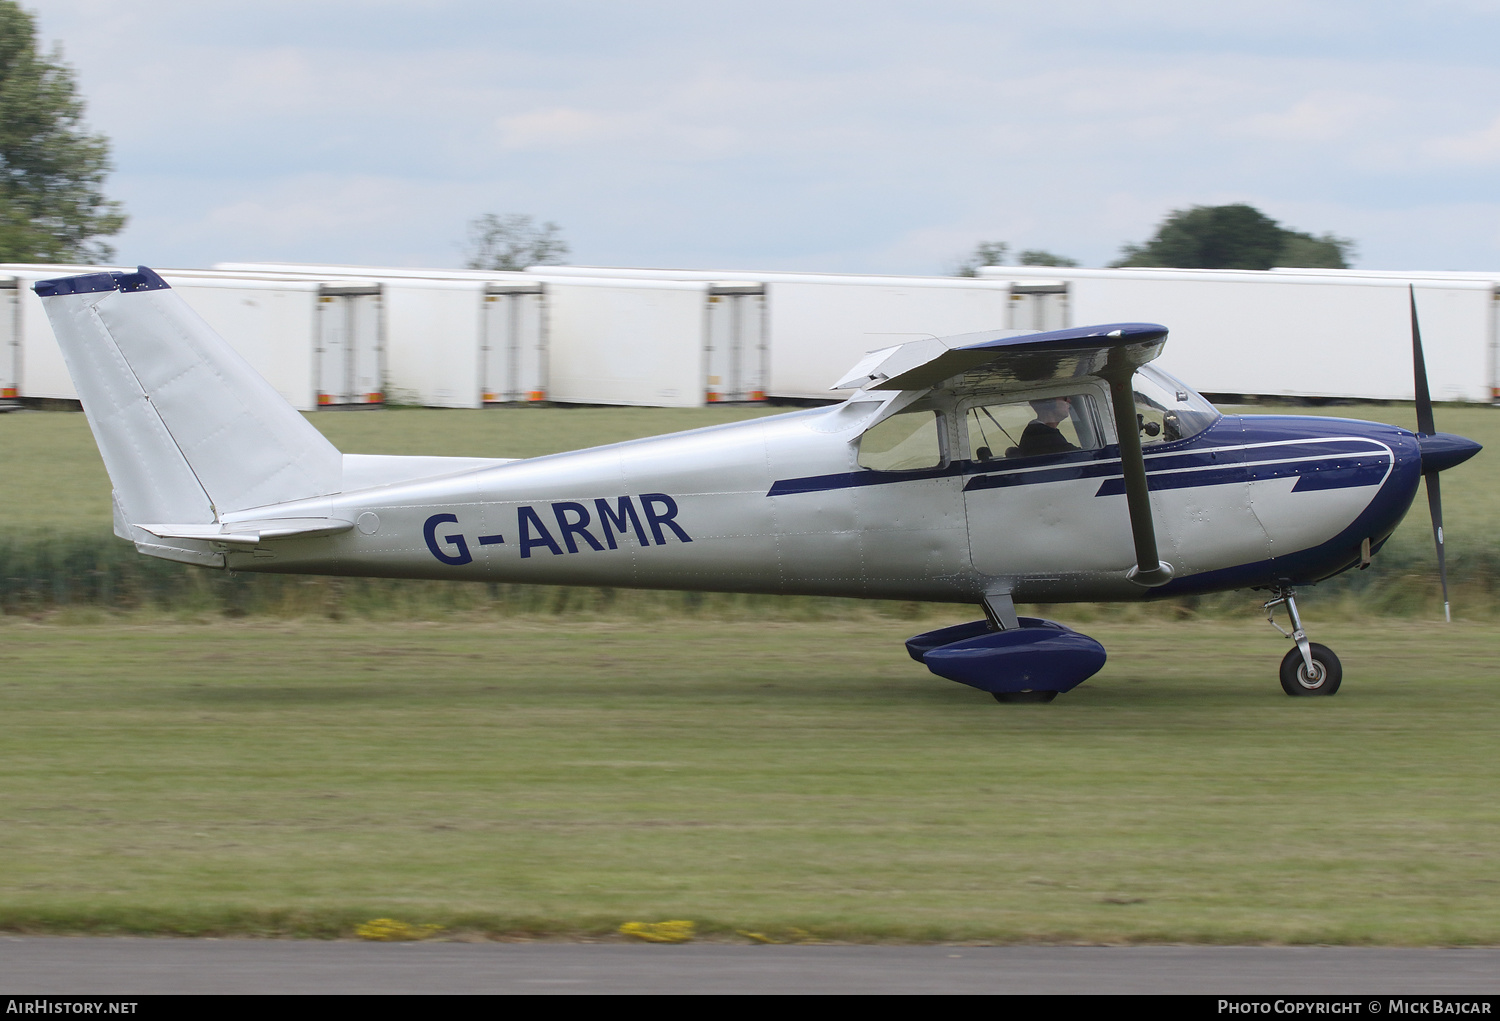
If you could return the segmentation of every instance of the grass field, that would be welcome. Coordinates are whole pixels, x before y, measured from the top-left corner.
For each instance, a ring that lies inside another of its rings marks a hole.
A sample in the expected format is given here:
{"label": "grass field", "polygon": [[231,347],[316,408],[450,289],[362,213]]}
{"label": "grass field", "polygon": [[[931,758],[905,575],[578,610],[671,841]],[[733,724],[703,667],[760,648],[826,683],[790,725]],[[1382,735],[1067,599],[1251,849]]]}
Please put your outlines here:
{"label": "grass field", "polygon": [[1,620],[0,743],[0,927],[14,931],[343,936],[374,916],[440,925],[447,935],[600,937],[627,921],[694,920],[703,934],[736,940],[741,929],[780,939],[1500,944],[1500,757],[1500,697],[1492,626],[1346,622],[1318,634],[1345,658],[1345,687],[1336,699],[1286,699],[1273,676],[1286,643],[1254,620],[1094,626],[1111,655],[1103,673],[1050,706],[999,706],[982,693],[930,676],[899,645],[912,626],[868,618],[828,624],[525,621],[434,624],[219,622],[211,625],[41,626]]}

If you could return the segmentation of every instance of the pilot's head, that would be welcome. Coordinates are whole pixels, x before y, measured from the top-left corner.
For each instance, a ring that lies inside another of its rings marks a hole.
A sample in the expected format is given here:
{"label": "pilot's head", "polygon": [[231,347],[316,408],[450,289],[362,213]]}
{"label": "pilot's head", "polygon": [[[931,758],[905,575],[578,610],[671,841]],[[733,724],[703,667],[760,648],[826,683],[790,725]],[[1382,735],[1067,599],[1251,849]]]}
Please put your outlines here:
{"label": "pilot's head", "polygon": [[1050,426],[1056,426],[1067,419],[1070,413],[1070,398],[1066,397],[1029,401],[1034,410],[1038,421]]}

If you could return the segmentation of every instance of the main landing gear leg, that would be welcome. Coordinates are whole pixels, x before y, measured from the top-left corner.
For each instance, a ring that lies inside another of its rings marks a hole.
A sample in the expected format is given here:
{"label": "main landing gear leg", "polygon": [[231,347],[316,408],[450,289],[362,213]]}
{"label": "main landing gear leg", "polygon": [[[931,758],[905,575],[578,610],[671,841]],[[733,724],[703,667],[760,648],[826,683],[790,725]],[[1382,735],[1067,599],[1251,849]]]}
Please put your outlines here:
{"label": "main landing gear leg", "polygon": [[[1292,639],[1297,645],[1283,659],[1280,669],[1280,682],[1285,693],[1290,696],[1334,695],[1338,690],[1342,675],[1341,664],[1332,651],[1325,646],[1309,642],[1296,605],[1295,592],[1290,586],[1275,589],[1274,598],[1264,604],[1268,622],[1285,636]],[[1286,605],[1293,631],[1288,632],[1274,621],[1275,608]]]}
{"label": "main landing gear leg", "polygon": [[986,594],[982,604],[985,613],[993,629],[1001,631],[1018,629],[1020,625],[1011,593],[1007,590],[998,590]]}

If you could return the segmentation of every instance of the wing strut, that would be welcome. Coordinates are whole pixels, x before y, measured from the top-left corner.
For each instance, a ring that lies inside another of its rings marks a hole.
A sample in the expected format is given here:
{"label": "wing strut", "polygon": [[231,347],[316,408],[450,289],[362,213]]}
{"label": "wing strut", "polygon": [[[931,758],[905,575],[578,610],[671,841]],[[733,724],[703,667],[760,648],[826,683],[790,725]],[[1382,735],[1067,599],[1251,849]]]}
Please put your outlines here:
{"label": "wing strut", "polygon": [[1126,574],[1130,580],[1145,587],[1158,587],[1170,581],[1174,572],[1172,566],[1159,558],[1140,439],[1140,428],[1135,407],[1132,381],[1135,367],[1120,355],[1122,349],[1115,349],[1099,374],[1109,383],[1128,506],[1136,552],[1137,564]]}

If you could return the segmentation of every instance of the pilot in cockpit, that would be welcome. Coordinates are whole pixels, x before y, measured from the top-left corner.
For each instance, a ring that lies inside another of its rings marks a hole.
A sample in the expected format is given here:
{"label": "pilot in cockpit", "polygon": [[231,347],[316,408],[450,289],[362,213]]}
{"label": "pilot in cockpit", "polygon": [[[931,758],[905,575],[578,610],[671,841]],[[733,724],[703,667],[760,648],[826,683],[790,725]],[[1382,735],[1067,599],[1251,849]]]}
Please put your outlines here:
{"label": "pilot in cockpit", "polygon": [[1059,428],[1061,424],[1069,419],[1071,407],[1071,398],[1064,396],[1030,401],[1036,417],[1025,428],[1017,445],[1006,450],[1005,457],[1027,457],[1078,450],[1079,447],[1068,441]]}

